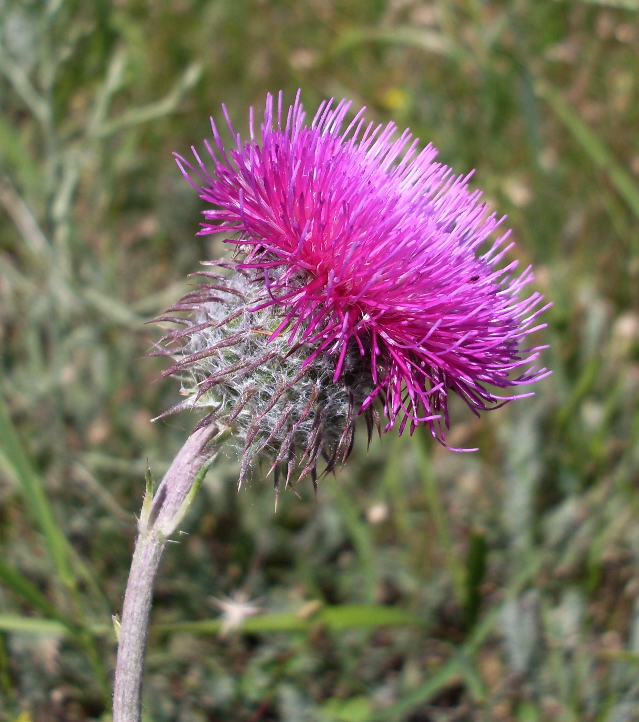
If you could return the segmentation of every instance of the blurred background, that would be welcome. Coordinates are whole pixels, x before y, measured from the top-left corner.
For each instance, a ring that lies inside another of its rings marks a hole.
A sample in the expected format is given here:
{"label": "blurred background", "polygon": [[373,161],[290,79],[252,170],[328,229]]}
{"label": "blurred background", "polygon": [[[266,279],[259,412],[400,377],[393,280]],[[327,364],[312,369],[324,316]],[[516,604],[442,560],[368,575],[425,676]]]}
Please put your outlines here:
{"label": "blurred background", "polygon": [[[249,105],[260,113],[266,93],[282,89],[288,103],[300,87],[309,116],[323,99],[347,97],[371,119],[409,127],[460,175],[476,169],[473,182],[514,231],[517,258],[536,267],[536,285],[554,304],[538,342],[551,345],[543,360],[555,373],[536,387],[536,396],[475,419],[462,404],[453,405],[450,444],[481,449],[472,455],[448,452],[422,433],[374,439],[368,452],[363,437],[345,468],[321,483],[316,503],[309,482],[282,496],[275,515],[272,482],[259,473],[237,493],[237,460],[227,456],[216,465],[162,565],[156,589],[145,688],[145,720],[156,722],[370,722],[561,721],[631,722],[639,719],[639,284],[639,0],[115,0],[0,0],[0,718],[1,722],[108,721],[115,641],[110,615],[120,612],[148,461],[157,480],[196,422],[188,413],[151,424],[151,420],[179,398],[175,381],[157,382],[166,362],[146,356],[161,333],[149,322],[187,290],[186,276],[220,251],[208,238],[195,238],[202,206],[171,158],[210,137],[209,115],[220,119],[223,102],[238,131],[247,132]],[[249,599],[263,612],[247,619],[241,631],[221,627],[219,616]]]}

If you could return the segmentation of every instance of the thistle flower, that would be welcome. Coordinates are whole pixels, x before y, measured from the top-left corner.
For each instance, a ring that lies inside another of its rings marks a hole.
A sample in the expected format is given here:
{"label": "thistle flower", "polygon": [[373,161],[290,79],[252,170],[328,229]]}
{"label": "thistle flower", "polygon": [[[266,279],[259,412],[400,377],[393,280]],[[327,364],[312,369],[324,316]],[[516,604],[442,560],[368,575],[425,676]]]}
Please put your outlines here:
{"label": "thistle flower", "polygon": [[445,445],[445,430],[449,427],[448,396],[453,391],[477,414],[531,393],[501,396],[497,391],[531,384],[548,374],[533,365],[542,347],[524,348],[527,336],[543,326],[536,323],[544,308],[538,292],[521,299],[520,292],[534,279],[530,267],[516,275],[517,261],[504,260],[512,247],[508,230],[493,240],[502,223],[467,185],[470,175],[455,177],[447,166],[435,162],[436,151],[431,144],[422,150],[407,130],[396,138],[396,126],[367,124],[361,111],[346,125],[350,102],[323,103],[309,126],[298,97],[286,112],[280,95],[276,106],[269,94],[258,139],[251,109],[249,139],[244,142],[225,116],[236,145],[226,150],[213,120],[213,144],[205,143],[209,158],[205,164],[193,148],[194,165],[176,155],[182,173],[208,205],[199,235],[222,234],[235,249],[235,258],[201,274],[206,280],[171,310],[186,313],[186,317],[164,316],[186,326],[165,336],[164,343],[177,362],[167,373],[181,376],[186,400],[173,409],[199,407],[208,411],[199,426],[211,423],[234,430],[243,454],[240,484],[257,455],[270,455],[277,488],[281,469],[289,482],[295,468],[316,478],[316,463],[323,454],[329,471],[350,452],[356,416],[365,416],[370,437],[382,414],[384,431],[426,424],[435,438]]}

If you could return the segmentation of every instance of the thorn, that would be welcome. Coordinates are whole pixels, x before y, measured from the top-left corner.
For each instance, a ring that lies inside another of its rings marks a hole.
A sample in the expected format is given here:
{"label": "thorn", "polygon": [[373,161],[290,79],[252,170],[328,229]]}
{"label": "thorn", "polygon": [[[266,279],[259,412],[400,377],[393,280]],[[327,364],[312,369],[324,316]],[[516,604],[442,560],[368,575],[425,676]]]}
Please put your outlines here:
{"label": "thorn", "polygon": [[279,498],[280,486],[280,471],[279,466],[276,466],[274,470],[274,481],[275,499],[274,512],[277,513],[277,507]]}
{"label": "thorn", "polygon": [[147,459],[146,469],[145,473],[146,491],[149,496],[152,497],[154,492],[154,482],[148,458]]}
{"label": "thorn", "polygon": [[114,631],[116,638],[118,644],[120,640],[120,635],[121,625],[120,618],[118,614],[112,615],[112,620]]}
{"label": "thorn", "polygon": [[351,436],[347,450],[343,457],[342,461],[344,464],[350,456],[353,450],[355,443],[355,426],[353,426],[351,430]]}
{"label": "thorn", "polygon": [[145,533],[148,528],[152,525],[153,521],[151,517],[154,499],[154,483],[148,459],[145,474],[145,492],[141,512],[138,521],[138,528],[141,533]]}

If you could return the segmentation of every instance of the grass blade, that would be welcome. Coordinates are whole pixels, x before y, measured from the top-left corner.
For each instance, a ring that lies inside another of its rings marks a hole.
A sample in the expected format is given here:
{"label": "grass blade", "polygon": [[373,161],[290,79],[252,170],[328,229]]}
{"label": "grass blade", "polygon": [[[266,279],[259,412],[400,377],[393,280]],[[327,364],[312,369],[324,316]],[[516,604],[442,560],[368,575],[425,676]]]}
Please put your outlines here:
{"label": "grass blade", "polygon": [[7,614],[0,614],[0,631],[12,633],[21,633],[33,635],[54,636],[65,636],[68,632],[67,627],[59,621],[46,619]]}
{"label": "grass blade", "polygon": [[[418,617],[402,609],[379,605],[341,605],[326,607],[310,618],[303,618],[296,614],[266,614],[245,619],[241,628],[242,632],[251,634],[281,632],[308,632],[315,626],[324,626],[333,631],[338,631],[349,628],[374,628],[392,626],[418,626],[422,623]],[[222,620],[218,618],[193,622],[183,622],[151,625],[152,632],[171,633],[176,632],[208,635],[220,633],[222,626]]]}
{"label": "grass blade", "polygon": [[378,573],[375,562],[375,554],[368,526],[360,520],[355,503],[351,496],[338,483],[334,483],[331,489],[340,510],[343,520],[357,553],[363,579],[362,590],[363,600],[370,604],[374,603]]}
{"label": "grass blade", "polygon": [[0,559],[0,579],[4,584],[22,597],[34,607],[47,617],[61,622],[71,629],[70,626],[57,611],[39,591],[24,577],[17,571],[7,564],[1,556]]}
{"label": "grass blade", "polygon": [[639,0],[578,0],[583,3],[587,4],[618,8],[629,10],[639,10]]}
{"label": "grass blade", "polygon": [[338,40],[329,50],[327,54],[328,58],[338,55],[362,44],[374,42],[394,44],[418,48],[427,52],[443,56],[456,57],[460,54],[456,50],[441,33],[433,30],[427,30],[406,26],[401,27],[359,28],[345,31]]}
{"label": "grass blade", "polygon": [[414,445],[418,469],[423,485],[426,501],[434,522],[438,541],[446,560],[446,565],[451,575],[456,600],[460,607],[464,607],[466,600],[466,570],[462,561],[455,552],[453,537],[449,520],[443,506],[435,477],[433,471],[431,461],[426,450],[424,441],[420,438],[416,438]]}
{"label": "grass blade", "polygon": [[597,167],[607,175],[612,185],[626,202],[636,217],[639,218],[639,187],[630,175],[619,164],[610,150],[601,139],[564,100],[559,93],[546,82],[539,82],[534,86],[538,96],[544,100],[557,117],[561,121],[593,163]]}
{"label": "grass blade", "polygon": [[32,465],[10,418],[2,397],[0,398],[0,463],[12,474],[22,490],[27,504],[33,517],[47,541],[47,548],[61,580],[67,588],[75,588],[75,578],[70,563],[68,542],[57,523],[48,500],[40,477]]}

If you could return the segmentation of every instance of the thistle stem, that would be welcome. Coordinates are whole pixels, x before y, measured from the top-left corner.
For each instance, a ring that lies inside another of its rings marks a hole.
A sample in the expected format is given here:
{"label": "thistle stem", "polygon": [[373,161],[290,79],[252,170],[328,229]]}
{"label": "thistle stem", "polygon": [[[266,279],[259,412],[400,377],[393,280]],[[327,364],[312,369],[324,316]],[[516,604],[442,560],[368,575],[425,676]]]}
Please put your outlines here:
{"label": "thistle stem", "polygon": [[141,714],[141,693],[144,658],[146,646],[154,580],[166,542],[156,533],[145,537],[138,536],[125,595],[119,638],[113,706],[113,722],[139,722]]}
{"label": "thistle stem", "polygon": [[140,722],[142,680],[154,581],[168,537],[173,533],[189,508],[195,493],[214,458],[215,451],[205,451],[206,446],[217,433],[217,428],[206,427],[193,433],[178,453],[155,494],[147,482],[147,490],[138,526],[139,534],[137,539],[125,595],[119,635],[113,706],[113,722]]}

